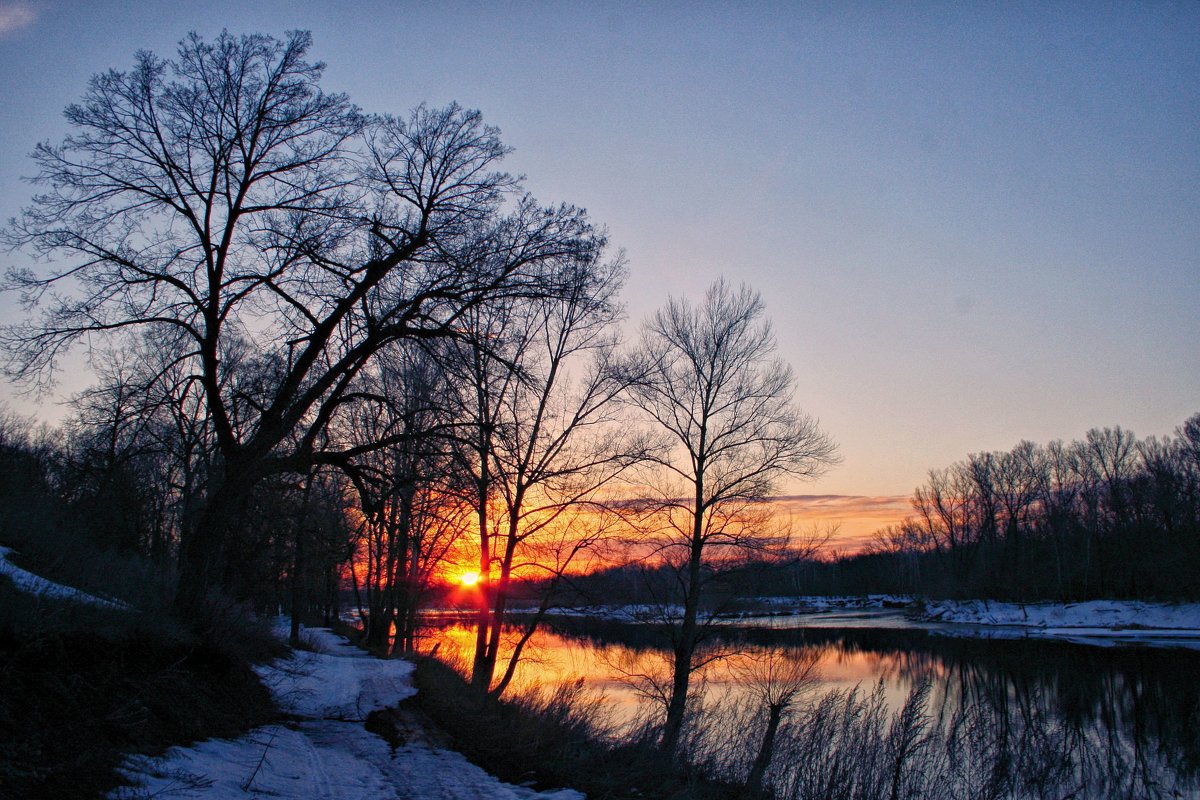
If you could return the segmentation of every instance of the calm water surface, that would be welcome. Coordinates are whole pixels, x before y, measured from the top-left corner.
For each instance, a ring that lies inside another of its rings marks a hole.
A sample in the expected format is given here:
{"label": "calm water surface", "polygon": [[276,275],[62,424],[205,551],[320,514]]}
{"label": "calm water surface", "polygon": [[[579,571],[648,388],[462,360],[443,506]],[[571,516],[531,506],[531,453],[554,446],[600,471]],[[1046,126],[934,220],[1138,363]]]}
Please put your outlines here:
{"label": "calm water surface", "polygon": [[[989,740],[978,745],[993,757],[998,748],[1013,748],[1014,770],[1031,758],[1021,747],[1064,748],[1084,779],[1108,788],[1091,790],[1086,787],[1030,790],[1030,796],[1073,796],[1200,797],[1200,651],[1168,647],[1101,647],[1036,639],[980,639],[947,635],[954,627],[910,624],[900,612],[826,614],[800,628],[795,618],[773,618],[714,629],[711,652],[726,655],[702,671],[701,681],[708,706],[753,708],[759,689],[745,664],[815,659],[816,671],[802,702],[811,708],[827,693],[859,688],[868,693],[881,684],[887,707],[897,711],[915,685],[930,683],[927,711],[934,724],[948,729],[964,709],[986,715]],[[591,620],[559,620],[535,635],[519,665],[514,689],[547,688],[578,679],[600,703],[607,721],[618,726],[654,716],[658,707],[647,697],[645,676],[667,676],[667,639],[652,627]],[[473,632],[464,624],[441,619],[427,626],[423,650],[438,642],[441,655],[456,655],[468,665],[474,644]]]}

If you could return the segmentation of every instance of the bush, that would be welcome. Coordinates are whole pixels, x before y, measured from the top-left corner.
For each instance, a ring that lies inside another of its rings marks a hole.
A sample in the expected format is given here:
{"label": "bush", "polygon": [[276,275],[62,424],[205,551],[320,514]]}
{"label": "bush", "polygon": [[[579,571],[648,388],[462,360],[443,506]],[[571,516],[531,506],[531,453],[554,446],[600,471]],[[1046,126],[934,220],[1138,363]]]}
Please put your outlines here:
{"label": "bush", "polygon": [[455,671],[435,658],[417,658],[414,679],[419,693],[411,700],[453,739],[454,747],[483,768],[508,782],[547,788],[565,786],[584,792],[590,800],[620,800],[626,798],[740,798],[738,788],[711,781],[673,762],[658,749],[653,739],[643,738],[631,742],[615,743],[602,734],[596,700],[585,699],[580,683],[567,684],[548,694],[531,694],[508,701],[484,700]]}
{"label": "bush", "polygon": [[278,655],[283,649],[261,622],[226,604],[215,604],[202,626],[182,624],[150,602],[160,592],[151,569],[136,556],[108,554],[94,566],[84,564],[96,554],[88,544],[60,531],[8,542],[30,548],[35,555],[13,558],[32,571],[68,584],[73,575],[89,592],[126,601],[130,609],[28,595],[0,577],[0,697],[0,797],[47,798],[102,796],[121,782],[117,768],[127,753],[159,753],[170,746],[216,736],[236,736],[276,716],[271,696],[249,665]]}
{"label": "bush", "polygon": [[37,598],[17,590],[7,581],[0,582],[0,671],[6,678],[0,685],[0,797],[84,797],[101,795],[120,782],[115,770],[127,752],[159,752],[168,746],[213,736],[234,736],[274,715],[270,695],[247,664],[235,655],[189,636],[180,626],[155,622],[147,615]]}

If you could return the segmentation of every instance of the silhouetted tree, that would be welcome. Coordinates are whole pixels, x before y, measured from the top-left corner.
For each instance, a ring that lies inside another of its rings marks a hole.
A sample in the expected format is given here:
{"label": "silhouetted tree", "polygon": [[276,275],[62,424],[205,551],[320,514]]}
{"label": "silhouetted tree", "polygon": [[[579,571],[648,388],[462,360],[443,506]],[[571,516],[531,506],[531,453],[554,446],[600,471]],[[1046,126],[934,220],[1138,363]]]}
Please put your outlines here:
{"label": "silhouetted tree", "polygon": [[[625,276],[622,261],[592,257],[563,265],[564,292],[560,296],[502,305],[484,304],[468,317],[470,336],[451,345],[447,364],[452,373],[462,426],[458,453],[471,490],[467,495],[476,515],[480,579],[472,683],[478,690],[501,694],[509,684],[523,647],[548,609],[558,581],[605,529],[597,496],[639,457],[640,442],[619,426],[617,398],[626,386],[612,363],[617,342],[612,329],[621,309],[616,298]],[[526,620],[500,681],[492,686],[513,582],[517,571],[546,578],[538,611]],[[591,506],[592,515],[578,513],[580,508]]]}
{"label": "silhouetted tree", "polygon": [[[345,438],[364,450],[345,467],[355,486],[361,518],[357,556],[364,602],[361,611],[367,644],[384,647],[395,623],[398,642],[412,641],[416,600],[422,588],[421,577],[433,566],[428,560],[444,554],[450,542],[463,532],[460,519],[450,526],[443,524],[455,514],[453,467],[448,448],[453,421],[445,401],[445,375],[428,352],[419,347],[395,345],[382,353],[374,369],[362,375],[357,392],[363,399],[347,421]],[[374,442],[390,442],[386,447],[373,448]]]}
{"label": "silhouetted tree", "polygon": [[812,691],[819,676],[818,667],[821,651],[815,648],[798,651],[787,651],[777,648],[771,648],[757,654],[747,654],[731,662],[730,669],[735,678],[761,705],[766,715],[765,728],[745,783],[745,788],[750,795],[756,797],[764,794],[764,778],[771,762],[780,725],[805,693]]}
{"label": "silhouetted tree", "polygon": [[52,271],[13,270],[8,282],[45,307],[40,317],[5,329],[10,372],[33,382],[49,377],[66,348],[83,338],[141,332],[180,346],[177,359],[198,382],[216,450],[204,498],[181,543],[179,603],[194,608],[209,590],[229,584],[228,550],[236,541],[254,485],[270,474],[304,474],[314,465],[343,461],[353,452],[324,433],[352,403],[355,379],[379,350],[398,340],[453,336],[462,315],[485,300],[557,294],[562,262],[592,257],[602,242],[579,210],[566,206],[544,208],[520,193],[518,182],[495,168],[507,150],[475,111],[419,107],[406,118],[364,115],[342,95],[320,89],[322,66],[305,60],[311,36],[299,31],[279,40],[263,35],[184,38],[173,60],[142,52],[130,72],[110,71],[94,76],[82,101],[65,111],[74,132],[59,145],[41,144],[33,154],[43,192],[4,233],[4,241],[55,261]]}
{"label": "silhouetted tree", "polygon": [[659,558],[677,567],[675,594],[681,607],[674,633],[672,679],[662,740],[664,750],[674,753],[683,723],[699,633],[698,618],[708,571],[723,559],[787,545],[762,527],[756,507],[784,479],[816,476],[834,461],[835,444],[793,403],[794,377],[789,367],[773,357],[775,342],[770,325],[763,318],[762,298],[744,286],[734,290],[721,280],[708,289],[704,303],[697,307],[674,297],[645,324],[633,369],[632,400],[664,434],[668,447],[651,460],[661,480],[654,487],[653,530],[646,532]]}

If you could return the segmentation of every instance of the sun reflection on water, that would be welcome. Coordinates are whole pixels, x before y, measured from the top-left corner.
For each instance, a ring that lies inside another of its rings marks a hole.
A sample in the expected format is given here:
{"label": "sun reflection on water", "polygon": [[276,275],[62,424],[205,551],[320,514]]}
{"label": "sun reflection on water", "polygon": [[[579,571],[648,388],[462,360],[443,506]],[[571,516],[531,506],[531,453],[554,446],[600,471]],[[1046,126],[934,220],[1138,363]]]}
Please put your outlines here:
{"label": "sun reflection on water", "polygon": [[[599,644],[588,638],[565,635],[543,628],[526,645],[509,691],[516,694],[532,691],[547,691],[581,679],[586,690],[599,699],[610,723],[619,726],[632,722],[653,711],[647,679],[655,680],[662,686],[669,680],[669,667],[665,651],[613,642]],[[810,649],[819,649],[811,694],[816,697],[830,691],[860,688],[871,690],[882,680],[889,707],[900,708],[915,682],[932,671],[941,672],[937,664],[913,663],[908,654],[871,652],[828,645],[815,645],[804,648],[784,648],[784,657],[799,659]],[[458,667],[464,674],[469,670],[475,648],[475,632],[469,624],[457,623],[430,626],[425,632],[425,650],[437,645],[439,657]],[[725,658],[718,658],[697,676],[710,700],[718,702],[737,701],[755,689],[747,686],[745,677],[726,668]],[[495,675],[502,675],[519,631],[506,629]],[[753,644],[737,648],[739,656],[762,657],[771,649]]]}

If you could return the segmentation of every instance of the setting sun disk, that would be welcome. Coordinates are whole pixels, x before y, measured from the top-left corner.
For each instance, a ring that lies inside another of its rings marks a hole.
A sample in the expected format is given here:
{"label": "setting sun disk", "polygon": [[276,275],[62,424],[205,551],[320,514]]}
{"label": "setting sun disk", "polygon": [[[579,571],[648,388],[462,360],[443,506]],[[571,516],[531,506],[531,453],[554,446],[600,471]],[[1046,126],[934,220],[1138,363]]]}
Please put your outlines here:
{"label": "setting sun disk", "polygon": [[460,582],[465,586],[474,586],[479,582],[480,576],[478,572],[471,571],[463,573],[460,577]]}

